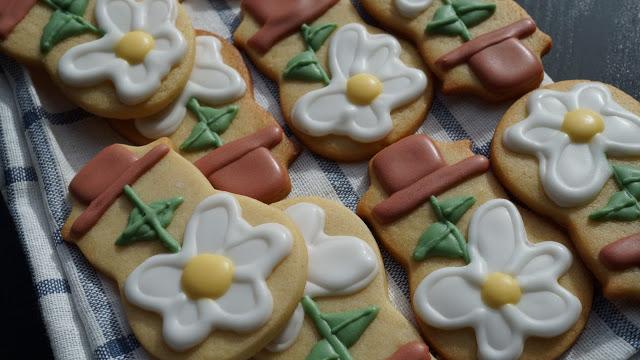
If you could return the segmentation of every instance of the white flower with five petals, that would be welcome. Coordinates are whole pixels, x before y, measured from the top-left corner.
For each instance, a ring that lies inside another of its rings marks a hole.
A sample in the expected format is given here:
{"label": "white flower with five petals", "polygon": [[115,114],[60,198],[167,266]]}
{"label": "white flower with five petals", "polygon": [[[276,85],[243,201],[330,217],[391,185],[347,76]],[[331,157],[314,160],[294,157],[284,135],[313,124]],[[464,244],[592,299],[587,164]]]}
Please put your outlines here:
{"label": "white flower with five petals", "polygon": [[558,205],[564,207],[572,207],[585,204],[596,197],[612,173],[607,158],[607,154],[614,156],[640,156],[640,117],[626,110],[616,102],[607,86],[599,83],[589,82],[579,84],[569,91],[564,92],[544,89],[533,92],[528,99],[528,108],[529,116],[524,120],[510,127],[505,131],[503,141],[507,148],[517,152],[536,155],[539,162],[539,172],[542,185],[547,196]]}
{"label": "white flower with five petals", "polygon": [[329,67],[332,77],[329,86],[306,93],[295,103],[292,116],[295,127],[312,136],[323,136],[331,134],[347,136],[359,142],[375,142],[385,137],[392,129],[391,111],[412,101],[424,91],[427,85],[427,78],[422,70],[407,67],[400,59],[401,46],[393,36],[386,34],[370,35],[364,26],[357,24],[348,24],[339,29],[332,38],[329,47]]}
{"label": "white flower with five petals", "polygon": [[528,242],[522,220],[515,206],[507,200],[498,199],[487,202],[476,211],[470,222],[468,247],[471,261],[467,266],[442,268],[426,276],[418,286],[414,295],[414,306],[418,315],[428,324],[443,329],[457,329],[471,327],[475,330],[479,359],[517,359],[522,352],[525,339],[530,336],[547,337],[557,336],[569,330],[578,319],[582,308],[580,301],[572,294],[558,284],[557,279],[569,269],[573,257],[567,248],[556,242],[542,242],[534,245]]}
{"label": "white flower with five petals", "polygon": [[[283,225],[271,223],[252,227],[241,216],[241,209],[236,199],[231,194],[221,193],[207,198],[198,205],[186,227],[182,250],[176,254],[160,254],[148,258],[128,276],[124,288],[126,297],[132,303],[144,309],[161,314],[163,319],[163,335],[166,342],[172,349],[179,351],[185,350],[203,341],[211,331],[218,329],[239,332],[251,332],[265,324],[272,315],[273,299],[265,280],[276,266],[290,253],[293,242],[292,235]],[[208,284],[220,291],[217,297],[193,296],[195,290],[185,288],[188,284],[195,285],[198,292],[209,292]],[[222,265],[232,264],[216,274],[199,269],[220,269],[221,262],[207,263],[212,257],[216,260],[223,259]],[[193,266],[195,259],[205,259],[194,266],[199,268],[187,275],[187,269]],[[228,284],[221,284],[219,279],[229,279]]]}
{"label": "white flower with five petals", "polygon": [[73,47],[62,56],[58,65],[58,70],[61,80],[68,85],[84,87],[96,85],[108,79],[113,83],[119,100],[128,105],[135,105],[149,98],[159,87],[163,78],[168,74],[172,67],[180,61],[186,52],[187,44],[182,34],[175,26],[179,6],[175,0],[96,0],[96,19],[98,27],[106,33],[99,39]]}
{"label": "white flower with five petals", "polygon": [[[286,213],[293,221],[302,234],[307,246],[309,260],[307,281],[304,294],[313,297],[320,297],[346,295],[356,293],[368,286],[378,273],[378,259],[374,251],[364,240],[351,236],[331,236],[324,233],[325,223],[325,211],[317,205],[310,203],[299,203],[286,209]],[[268,350],[275,352],[280,352],[286,350],[296,341],[304,319],[304,311],[299,304],[282,334],[268,346]]]}
{"label": "white flower with five petals", "polygon": [[222,44],[216,37],[208,35],[196,36],[196,52],[194,65],[188,82],[179,98],[163,112],[149,117],[135,120],[136,129],[146,138],[155,139],[173,134],[180,126],[186,114],[186,105],[192,97],[211,105],[221,105],[237,99],[245,94],[246,85],[243,79],[235,69],[225,64],[221,52]]}

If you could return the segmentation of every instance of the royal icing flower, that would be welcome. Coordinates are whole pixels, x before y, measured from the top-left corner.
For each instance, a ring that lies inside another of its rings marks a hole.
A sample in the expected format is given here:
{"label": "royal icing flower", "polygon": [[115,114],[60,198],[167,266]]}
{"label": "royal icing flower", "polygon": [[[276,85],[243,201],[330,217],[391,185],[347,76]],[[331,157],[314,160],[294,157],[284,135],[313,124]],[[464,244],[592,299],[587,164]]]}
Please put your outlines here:
{"label": "royal icing flower", "polygon": [[187,349],[203,341],[211,331],[218,329],[244,333],[254,331],[266,323],[272,314],[273,299],[265,280],[275,267],[290,253],[293,241],[290,232],[281,225],[272,223],[264,224],[253,227],[241,217],[241,209],[236,199],[231,194],[221,193],[207,198],[198,205],[186,227],[182,250],[176,254],[160,254],[148,258],[131,273],[125,283],[125,295],[130,302],[144,309],[161,314],[163,319],[163,335],[166,342],[172,349],[179,351]]}
{"label": "royal icing flower", "polygon": [[298,129],[312,136],[322,136],[331,134],[347,136],[359,142],[373,142],[384,138],[392,129],[391,110],[410,102],[423,92],[427,84],[426,75],[420,70],[407,67],[399,58],[401,51],[400,43],[393,37],[386,34],[371,35],[361,24],[347,24],[337,31],[330,42],[329,51],[329,67],[332,77],[328,86],[305,94],[296,103],[293,110],[293,123]]}
{"label": "royal icing flower", "polygon": [[[325,211],[320,207],[311,203],[299,203],[286,209],[286,213],[294,222],[302,234],[307,246],[309,262],[307,282],[305,288],[305,295],[312,297],[335,296],[353,294],[367,287],[378,273],[378,262],[375,252],[364,240],[351,236],[331,236],[324,233],[325,221]],[[286,350],[296,341],[304,319],[304,312],[301,306],[298,306],[283,333],[268,347],[270,351],[278,352]]]}
{"label": "royal icing flower", "polygon": [[640,156],[640,117],[626,110],[615,101],[606,85],[590,82],[577,85],[569,91],[537,90],[528,99],[529,117],[505,130],[503,141],[506,147],[517,152],[536,155],[539,161],[539,172],[543,188],[548,197],[559,206],[570,207],[582,205],[593,199],[600,191],[612,173],[607,158],[607,154],[615,156]]}
{"label": "royal icing flower", "polygon": [[410,18],[414,18],[421,14],[422,12],[432,4],[433,0],[395,0],[395,4],[396,8],[400,14],[406,17]]}
{"label": "royal icing flower", "polygon": [[179,98],[166,110],[157,115],[146,118],[136,120],[135,125],[138,131],[144,136],[151,139],[155,139],[173,134],[181,124],[185,116],[187,102],[193,97],[201,101],[214,106],[227,103],[243,96],[246,90],[246,85],[243,79],[235,69],[225,64],[220,51],[222,46],[219,40],[213,36],[197,36],[196,41],[196,50],[194,66],[188,82]]}
{"label": "royal icing flower", "polygon": [[557,279],[569,269],[573,258],[567,248],[557,242],[545,242],[534,244],[528,242],[522,220],[515,206],[507,200],[498,199],[487,202],[476,211],[470,222],[468,244],[471,261],[467,266],[442,268],[426,276],[417,288],[414,297],[414,306],[421,319],[432,326],[444,329],[457,329],[471,327],[475,330],[479,359],[517,359],[522,352],[525,339],[530,336],[545,337],[557,336],[569,330],[578,319],[582,308],[580,301],[572,294],[558,284]]}
{"label": "royal icing flower", "polygon": [[180,61],[186,52],[187,44],[182,34],[175,26],[179,6],[175,0],[96,0],[96,20],[99,28],[106,33],[99,39],[76,46],[67,51],[60,59],[58,70],[61,80],[68,85],[82,87],[93,86],[107,80],[113,83],[119,100],[125,104],[135,105],[149,98],[159,87],[163,78],[168,74],[172,67]]}

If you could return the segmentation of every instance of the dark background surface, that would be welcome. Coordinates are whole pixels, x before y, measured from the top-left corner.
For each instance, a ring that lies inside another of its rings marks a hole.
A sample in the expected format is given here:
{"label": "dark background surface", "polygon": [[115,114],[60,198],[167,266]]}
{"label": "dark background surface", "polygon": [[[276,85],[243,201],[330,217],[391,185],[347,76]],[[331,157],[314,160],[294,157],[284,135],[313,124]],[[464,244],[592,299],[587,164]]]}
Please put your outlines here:
{"label": "dark background surface", "polygon": [[[615,85],[640,100],[640,0],[518,0],[536,21],[539,27],[553,38],[554,44],[552,51],[544,58],[545,70],[555,81],[575,79],[598,80]],[[3,280],[0,296],[0,323],[3,327],[0,334],[0,357],[41,358],[51,357],[49,342],[44,328],[25,256],[4,203],[0,201],[0,239],[4,244],[0,253],[0,270]]]}

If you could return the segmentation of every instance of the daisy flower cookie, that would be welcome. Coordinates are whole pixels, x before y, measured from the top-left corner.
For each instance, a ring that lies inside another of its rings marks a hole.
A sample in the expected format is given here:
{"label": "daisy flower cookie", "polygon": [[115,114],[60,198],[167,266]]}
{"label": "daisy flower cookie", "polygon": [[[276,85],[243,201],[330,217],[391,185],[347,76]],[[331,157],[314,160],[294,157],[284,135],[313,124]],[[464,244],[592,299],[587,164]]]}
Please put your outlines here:
{"label": "daisy flower cookie", "polygon": [[358,204],[357,213],[367,221],[389,253],[405,267],[408,273],[412,304],[421,331],[431,347],[445,358],[460,359],[477,359],[556,358],[570,348],[586,324],[591,306],[593,291],[592,282],[580,259],[575,256],[569,238],[549,221],[517,207],[506,199],[506,194],[489,170],[489,161],[481,155],[474,155],[469,149],[469,142],[438,143],[423,135],[412,135],[383,150],[372,159],[369,166],[371,185]]}
{"label": "daisy flower cookie", "polygon": [[261,71],[277,82],[280,88],[280,97],[284,118],[297,137],[313,152],[337,161],[355,161],[367,159],[381,149],[414,132],[422,123],[431,104],[433,93],[429,75],[416,52],[405,42],[365,24],[351,3],[345,0],[307,1],[301,0],[282,1],[243,1],[243,20],[234,34],[235,42],[246,51]]}
{"label": "daisy flower cookie", "polygon": [[558,223],[568,227],[574,241],[585,261],[604,287],[605,295],[611,298],[629,297],[634,298],[640,293],[636,271],[640,263],[640,245],[638,231],[640,193],[637,189],[637,177],[640,172],[640,107],[637,101],[612,86],[591,81],[564,81],[535,91],[515,103],[500,122],[493,142],[494,168],[506,187],[517,197],[533,209],[550,216]]}
{"label": "daisy flower cookie", "polygon": [[304,243],[295,226],[283,212],[252,199],[214,190],[192,164],[170,149],[170,144],[160,140],[143,147],[133,147],[115,144],[102,151],[77,173],[70,185],[73,208],[63,230],[64,239],[77,245],[91,265],[117,283],[124,309],[136,339],[152,356],[162,359],[239,359],[253,356],[276,337],[285,327],[303,295],[306,280],[307,258]]}
{"label": "daisy flower cookie", "polygon": [[[103,117],[121,119],[149,115],[158,112],[175,100],[186,83],[193,66],[195,49],[194,32],[185,11],[177,0],[89,0],[86,7],[92,21],[86,24],[97,31],[86,31],[81,35],[71,37],[51,48],[43,58],[45,67],[70,100],[87,111]],[[75,0],[72,4],[82,2]]]}

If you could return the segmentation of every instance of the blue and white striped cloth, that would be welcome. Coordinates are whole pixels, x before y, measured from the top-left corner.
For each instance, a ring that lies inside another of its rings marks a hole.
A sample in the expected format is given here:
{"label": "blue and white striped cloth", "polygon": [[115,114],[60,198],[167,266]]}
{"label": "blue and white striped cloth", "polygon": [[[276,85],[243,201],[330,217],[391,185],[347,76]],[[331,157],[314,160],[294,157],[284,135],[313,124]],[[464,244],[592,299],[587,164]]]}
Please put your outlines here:
{"label": "blue and white striped cloth", "polygon": [[[77,170],[106,145],[125,141],[103,121],[97,121],[84,112],[68,105],[53,88],[35,86],[26,70],[8,57],[0,56],[0,138],[1,192],[8,206],[30,265],[41,310],[55,357],[63,359],[149,358],[128,327],[115,285],[99,274],[89,265],[76,247],[62,241],[60,230],[70,209],[67,186]],[[565,359],[613,359],[640,358],[640,311],[638,306],[628,303],[615,303],[605,300],[598,291],[587,327],[575,345],[565,354]],[[472,139],[474,152],[487,155],[494,128],[506,108],[502,106],[490,106],[475,100],[459,98],[446,98],[438,94],[427,120],[419,131],[440,140]],[[291,168],[293,187],[291,196],[316,195],[338,200],[353,210],[368,185],[366,164],[338,164],[304,151]],[[190,0],[184,4],[192,16],[194,27],[212,31],[229,39],[240,20],[238,0]],[[384,253],[392,298],[400,311],[411,319],[405,272]],[[257,72],[250,64],[258,102],[278,119],[282,120],[276,85]]]}

